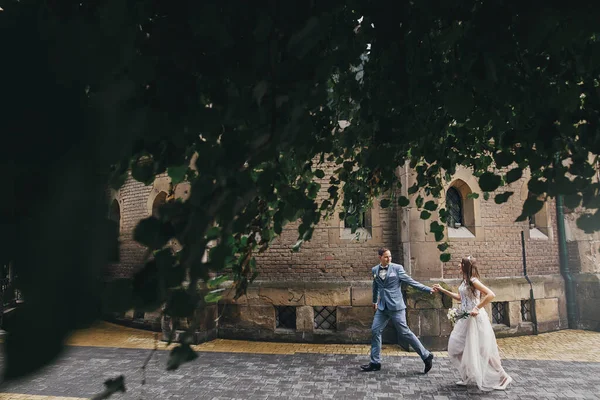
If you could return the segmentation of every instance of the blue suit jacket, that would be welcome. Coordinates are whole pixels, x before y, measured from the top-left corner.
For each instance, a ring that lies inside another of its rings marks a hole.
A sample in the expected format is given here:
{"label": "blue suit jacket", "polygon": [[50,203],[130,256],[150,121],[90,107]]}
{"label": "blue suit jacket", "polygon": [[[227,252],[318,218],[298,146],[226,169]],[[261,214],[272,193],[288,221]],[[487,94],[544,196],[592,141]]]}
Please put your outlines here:
{"label": "blue suit jacket", "polygon": [[378,310],[382,310],[386,309],[395,311],[404,310],[406,307],[400,287],[403,282],[420,290],[426,292],[431,293],[432,289],[414,280],[406,274],[402,265],[390,263],[388,268],[387,277],[383,280],[379,277],[380,264],[372,268],[373,280],[373,303],[377,303]]}

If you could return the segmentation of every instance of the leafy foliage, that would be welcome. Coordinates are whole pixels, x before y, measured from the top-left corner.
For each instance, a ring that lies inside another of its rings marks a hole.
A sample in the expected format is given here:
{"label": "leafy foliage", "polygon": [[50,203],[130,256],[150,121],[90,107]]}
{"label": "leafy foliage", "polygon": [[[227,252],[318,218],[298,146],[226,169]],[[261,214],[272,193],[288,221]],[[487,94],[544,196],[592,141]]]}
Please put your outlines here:
{"label": "leafy foliage", "polygon": [[[1,1],[0,36],[21,38],[6,44],[0,69],[3,83],[0,129],[12,142],[0,147],[0,161],[13,191],[0,198],[7,228],[2,233],[0,254],[15,264],[26,303],[6,340],[6,378],[30,373],[57,356],[69,331],[97,319],[100,310],[147,309],[167,303],[166,312],[181,316],[218,299],[222,275],[232,279],[238,297],[257,274],[253,253],[264,251],[289,221],[298,221],[296,251],[311,238],[315,225],[341,208],[353,231],[362,223],[362,214],[384,193],[381,206],[409,206],[407,197],[394,197],[401,187],[396,169],[407,161],[416,174],[416,183],[408,189],[424,219],[431,218],[446,183],[459,165],[472,169],[486,198],[503,184],[520,180],[525,167],[531,171],[530,192],[536,195],[570,195],[570,203],[591,209],[578,223],[585,231],[598,230],[599,184],[593,181],[599,161],[588,154],[600,154],[600,88],[599,4],[574,7],[571,3],[467,1],[457,4],[434,0],[415,2],[314,1],[285,3],[226,0],[57,2]],[[114,228],[106,222],[105,185],[118,189],[129,173],[138,181],[150,184],[158,174],[167,173],[173,186],[185,180],[191,185],[190,198],[179,202],[171,195],[157,216],[141,221],[134,238],[149,248],[146,264],[130,282],[113,282],[102,287],[100,277],[116,240]],[[195,357],[186,342],[172,352],[169,370]],[[540,199],[526,200],[520,221],[540,209]],[[46,327],[46,345],[33,350],[38,325]],[[441,242],[444,227],[434,220],[429,228]],[[182,250],[175,254],[167,244],[175,240]],[[494,196],[498,203],[508,197],[508,192]],[[438,209],[441,222],[445,221],[446,209]],[[446,263],[452,256],[444,252],[439,258]],[[328,198],[322,202],[317,194],[326,191]],[[499,169],[511,167],[504,178]]]}

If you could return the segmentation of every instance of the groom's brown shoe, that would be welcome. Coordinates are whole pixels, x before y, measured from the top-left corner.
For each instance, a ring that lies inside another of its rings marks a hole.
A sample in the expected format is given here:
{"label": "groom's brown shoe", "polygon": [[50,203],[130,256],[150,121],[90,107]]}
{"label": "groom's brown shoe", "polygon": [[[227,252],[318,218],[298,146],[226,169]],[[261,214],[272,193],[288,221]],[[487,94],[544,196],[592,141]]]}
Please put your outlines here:
{"label": "groom's brown shoe", "polygon": [[370,364],[362,365],[360,366],[361,370],[366,372],[375,371],[379,371],[381,368],[381,364],[379,363],[368,363]]}
{"label": "groom's brown shoe", "polygon": [[423,360],[425,364],[424,373],[425,374],[426,374],[431,370],[432,366],[433,354],[430,354],[427,358]]}

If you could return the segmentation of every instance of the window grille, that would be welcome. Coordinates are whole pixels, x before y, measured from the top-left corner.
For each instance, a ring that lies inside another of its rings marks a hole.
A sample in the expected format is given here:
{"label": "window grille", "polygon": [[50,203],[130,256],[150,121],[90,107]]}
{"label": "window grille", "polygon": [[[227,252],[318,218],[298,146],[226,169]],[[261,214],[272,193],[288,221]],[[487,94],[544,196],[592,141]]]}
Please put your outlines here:
{"label": "window grille", "polygon": [[318,306],[314,306],[314,329],[323,330],[336,330],[336,307]]}
{"label": "window grille", "polygon": [[521,313],[522,321],[526,322],[530,322],[532,321],[531,312],[532,308],[531,305],[531,301],[530,299],[528,300],[521,300]]}
{"label": "window grille", "polygon": [[460,194],[456,188],[452,187],[447,190],[446,196],[446,208],[448,213],[447,222],[447,226],[454,228],[458,224],[463,225],[463,208],[462,199]]}
{"label": "window grille", "polygon": [[276,306],[276,328],[283,329],[296,329],[296,308],[291,306]]}
{"label": "window grille", "polygon": [[505,302],[492,302],[492,322],[496,324],[501,324],[508,325],[507,320],[508,322],[508,304]]}

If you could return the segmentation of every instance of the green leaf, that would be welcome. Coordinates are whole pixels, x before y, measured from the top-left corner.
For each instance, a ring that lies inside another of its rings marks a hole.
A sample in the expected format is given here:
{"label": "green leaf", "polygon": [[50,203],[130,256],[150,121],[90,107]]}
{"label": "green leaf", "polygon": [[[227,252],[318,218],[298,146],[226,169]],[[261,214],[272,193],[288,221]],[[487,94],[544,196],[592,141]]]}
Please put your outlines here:
{"label": "green leaf", "polygon": [[598,231],[598,227],[600,226],[600,211],[597,210],[594,214],[585,213],[581,215],[577,218],[576,224],[578,228],[582,230],[587,234],[591,234]]}
{"label": "green leaf", "polygon": [[297,241],[292,248],[293,253],[294,252],[298,252],[300,249],[304,241],[304,240],[301,239]]}
{"label": "green leaf", "polygon": [[319,169],[318,169],[314,171],[314,175],[318,178],[320,179],[324,178],[325,174],[323,170]]}
{"label": "green leaf", "polygon": [[398,199],[398,205],[401,207],[407,207],[410,203],[409,199],[408,198],[404,196],[400,196]]}
{"label": "green leaf", "polygon": [[490,193],[489,192],[485,192],[483,196],[484,200],[487,201],[488,201],[490,197]]}
{"label": "green leaf", "polygon": [[434,233],[434,237],[436,241],[440,241],[443,240],[444,236],[444,235],[443,231],[437,231],[435,232]]}
{"label": "green leaf", "polygon": [[210,289],[214,289],[218,288],[221,284],[229,280],[230,278],[229,274],[225,274],[213,278],[208,281],[206,286]]}
{"label": "green leaf", "polygon": [[218,239],[220,237],[221,231],[220,227],[216,226],[213,226],[207,230],[206,235],[206,240],[208,240],[209,241]]}
{"label": "green leaf", "polygon": [[156,176],[154,172],[154,166],[151,160],[139,160],[133,163],[132,162],[131,171],[132,177],[136,180],[145,184],[150,185],[154,180]]}
{"label": "green leaf", "polygon": [[565,206],[570,209],[576,209],[580,205],[582,200],[582,196],[578,194],[575,194],[571,195],[567,195],[563,197]]}
{"label": "green leaf", "polygon": [[381,208],[385,208],[383,209],[390,207],[391,203],[391,200],[387,199],[382,199],[380,203]]}
{"label": "green leaf", "polygon": [[429,201],[427,201],[424,205],[425,210],[431,211],[435,211],[436,210],[438,206],[437,203],[431,200]]}
{"label": "green leaf", "polygon": [[439,259],[440,257],[440,261],[445,263],[450,261],[451,259],[451,254],[447,253],[441,253]]}
{"label": "green leaf", "polygon": [[496,194],[494,200],[496,204],[501,204],[507,202],[510,197],[514,194],[514,192],[508,191],[507,192],[501,193]]}
{"label": "green leaf", "polygon": [[425,210],[423,210],[420,215],[420,219],[426,220],[430,218],[431,217],[431,213]]}
{"label": "green leaf", "polygon": [[177,185],[182,182],[184,181],[188,168],[185,164],[181,166],[172,166],[167,168],[167,173],[171,180],[172,185]]}
{"label": "green leaf", "polygon": [[121,375],[113,379],[109,379],[104,382],[105,390],[98,394],[91,397],[91,400],[99,400],[106,399],[119,392],[125,393],[126,389],[124,379],[125,379],[123,375]]}
{"label": "green leaf", "polygon": [[501,184],[501,177],[491,172],[485,172],[480,176],[479,181],[479,185],[483,192],[492,192],[496,190]]}
{"label": "green leaf", "polygon": [[458,120],[464,120],[473,109],[475,104],[474,101],[473,96],[470,92],[458,87],[456,87],[449,91],[448,91],[444,97],[444,107],[449,114]]}
{"label": "green leaf", "polygon": [[473,192],[466,195],[468,196],[465,196],[469,199],[475,199],[479,198],[479,193]]}
{"label": "green leaf", "polygon": [[417,183],[414,183],[407,191],[408,195],[410,195],[414,194],[418,191],[419,187]]}
{"label": "green leaf", "polygon": [[513,161],[514,159],[514,155],[508,152],[501,151],[494,154],[494,159],[495,163],[498,168],[501,168],[509,166]]}
{"label": "green leaf", "polygon": [[528,183],[528,187],[529,191],[531,194],[540,195],[546,192],[547,184],[547,182],[541,180],[536,178],[531,178]]}
{"label": "green leaf", "polygon": [[446,251],[450,246],[448,242],[446,242],[438,245],[437,248],[442,252]]}
{"label": "green leaf", "polygon": [[527,220],[529,216],[534,215],[542,209],[544,202],[534,197],[530,197],[523,203],[523,209],[522,213],[514,222],[519,222]]}
{"label": "green leaf", "polygon": [[167,224],[161,222],[153,216],[140,221],[134,229],[133,237],[135,241],[151,249],[159,249],[166,245],[168,241],[172,238],[172,233]]}
{"label": "green leaf", "polygon": [[523,170],[520,168],[512,168],[506,175],[506,176],[505,180],[507,184],[509,184],[518,180],[521,179],[521,178],[523,174]]}
{"label": "green leaf", "polygon": [[182,289],[178,289],[171,292],[167,301],[165,308],[165,313],[173,317],[190,317],[197,308],[197,304],[187,290]]}
{"label": "green leaf", "polygon": [[222,299],[222,295],[225,290],[225,288],[217,288],[219,289],[211,290],[204,298],[205,302],[210,303],[216,303]]}
{"label": "green leaf", "polygon": [[183,343],[178,346],[172,349],[169,355],[166,369],[170,371],[178,369],[180,366],[186,362],[192,361],[198,357],[197,353],[193,351],[189,344]]}
{"label": "green leaf", "polygon": [[422,208],[424,200],[422,196],[420,195],[416,198],[415,203],[418,209]]}
{"label": "green leaf", "polygon": [[446,223],[447,222],[448,212],[445,208],[441,208],[438,213],[439,213],[440,220],[442,223]]}
{"label": "green leaf", "polygon": [[438,221],[434,221],[430,223],[430,231],[433,232],[443,232],[444,230],[444,226],[438,223]]}

